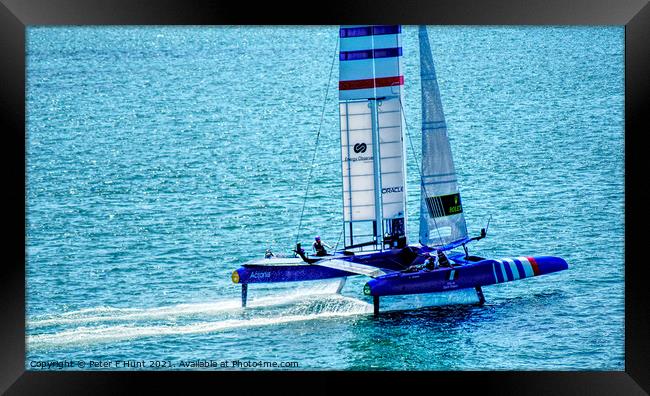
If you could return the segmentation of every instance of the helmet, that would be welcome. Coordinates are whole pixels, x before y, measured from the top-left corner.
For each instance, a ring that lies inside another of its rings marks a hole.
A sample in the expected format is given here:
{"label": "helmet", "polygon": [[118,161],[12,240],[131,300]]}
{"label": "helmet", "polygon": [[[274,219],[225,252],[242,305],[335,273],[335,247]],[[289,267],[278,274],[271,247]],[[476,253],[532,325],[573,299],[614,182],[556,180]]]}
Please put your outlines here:
{"label": "helmet", "polygon": [[320,241],[321,237],[320,239],[320,236],[316,236],[315,239],[316,241]]}

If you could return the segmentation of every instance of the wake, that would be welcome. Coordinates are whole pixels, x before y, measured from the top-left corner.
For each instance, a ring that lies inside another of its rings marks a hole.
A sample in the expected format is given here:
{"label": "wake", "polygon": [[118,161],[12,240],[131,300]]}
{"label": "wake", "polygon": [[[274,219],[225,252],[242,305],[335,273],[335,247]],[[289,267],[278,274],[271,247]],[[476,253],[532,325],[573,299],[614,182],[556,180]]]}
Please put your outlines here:
{"label": "wake", "polygon": [[128,340],[146,337],[154,337],[174,335],[204,334],[246,327],[256,327],[282,324],[294,322],[372,313],[372,305],[364,301],[334,293],[338,284],[328,284],[305,288],[296,288],[292,291],[278,295],[250,298],[247,309],[242,309],[240,298],[192,304],[182,304],[152,308],[125,308],[97,307],[59,314],[36,317],[28,322],[29,334],[26,341],[30,349],[43,349]]}

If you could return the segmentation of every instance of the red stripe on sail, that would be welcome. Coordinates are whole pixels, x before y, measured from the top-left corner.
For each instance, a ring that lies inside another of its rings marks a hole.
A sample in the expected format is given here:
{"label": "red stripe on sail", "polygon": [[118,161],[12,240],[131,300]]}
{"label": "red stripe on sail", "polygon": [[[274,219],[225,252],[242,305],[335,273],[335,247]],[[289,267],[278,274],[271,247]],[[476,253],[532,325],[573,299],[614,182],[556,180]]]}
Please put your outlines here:
{"label": "red stripe on sail", "polygon": [[538,265],[533,257],[530,257],[526,256],[527,259],[530,263],[533,270],[535,276],[539,275],[540,273],[538,266]]}
{"label": "red stripe on sail", "polygon": [[396,76],[394,77],[388,77],[372,79],[355,80],[341,81],[339,83],[339,90],[346,90],[363,89],[385,87],[400,85],[404,84],[404,76]]}

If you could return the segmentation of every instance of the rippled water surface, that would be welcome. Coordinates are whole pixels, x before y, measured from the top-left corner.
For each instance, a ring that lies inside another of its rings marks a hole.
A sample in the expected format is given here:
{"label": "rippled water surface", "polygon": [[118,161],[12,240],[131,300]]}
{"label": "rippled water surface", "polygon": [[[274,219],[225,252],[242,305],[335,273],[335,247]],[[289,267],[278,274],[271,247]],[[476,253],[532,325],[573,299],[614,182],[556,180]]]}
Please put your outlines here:
{"label": "rippled water surface", "polygon": [[[261,257],[267,247],[287,253],[295,241],[311,158],[316,147],[316,161],[300,237],[305,244],[317,233],[332,245],[340,236],[342,203],[337,94],[338,69],[335,63],[317,149],[315,141],[339,31],[333,27],[34,27],[27,30],[27,369],[32,361],[69,359],[124,360],[188,360],[297,361],[300,369],[481,370],[624,370],[624,27],[432,27],[428,28],[470,233],[478,233],[492,214],[488,237],[471,246],[472,253],[492,257],[550,254],[566,258],[571,269],[557,274],[484,288],[487,305],[412,310],[371,316],[372,306],[361,294],[364,279],[350,278],[339,296],[334,281],[250,287],[250,308],[240,309],[239,288],[230,281],[231,271],[247,260]],[[418,159],[420,142],[419,119],[420,104],[417,29],[407,25],[403,37],[406,99],[405,111]],[[419,208],[417,160],[408,150],[409,236],[417,240]]]}

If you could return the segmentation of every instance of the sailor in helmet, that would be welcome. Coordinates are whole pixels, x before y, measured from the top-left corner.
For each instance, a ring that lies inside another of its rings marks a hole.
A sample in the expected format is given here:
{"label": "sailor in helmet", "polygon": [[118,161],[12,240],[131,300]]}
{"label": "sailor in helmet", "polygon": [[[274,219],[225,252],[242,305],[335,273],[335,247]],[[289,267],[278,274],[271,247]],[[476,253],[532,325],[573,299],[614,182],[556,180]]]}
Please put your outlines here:
{"label": "sailor in helmet", "polygon": [[438,269],[437,256],[433,255],[429,252],[426,252],[421,255],[425,258],[423,263],[419,264],[415,264],[408,267],[404,272],[430,271],[433,270]]}
{"label": "sailor in helmet", "polygon": [[451,264],[449,260],[442,250],[438,249],[437,251],[436,249],[437,260],[437,264],[441,267],[451,267]]}
{"label": "sailor in helmet", "polygon": [[426,271],[434,270],[439,268],[438,261],[438,257],[437,255],[433,255],[429,252],[427,252],[423,255],[425,256],[425,260],[423,264],[423,269],[428,270]]}
{"label": "sailor in helmet", "polygon": [[331,249],[331,247],[323,242],[321,240],[320,236],[316,236],[315,239],[314,237],[315,241],[313,244],[313,249],[315,253],[316,256],[324,256],[328,255],[327,251],[326,251],[325,247],[327,247]]}

